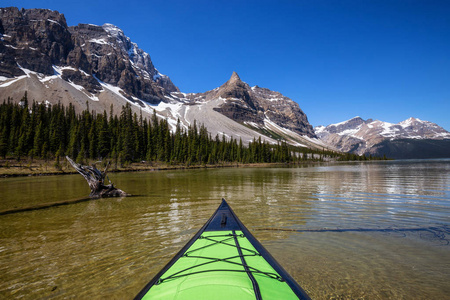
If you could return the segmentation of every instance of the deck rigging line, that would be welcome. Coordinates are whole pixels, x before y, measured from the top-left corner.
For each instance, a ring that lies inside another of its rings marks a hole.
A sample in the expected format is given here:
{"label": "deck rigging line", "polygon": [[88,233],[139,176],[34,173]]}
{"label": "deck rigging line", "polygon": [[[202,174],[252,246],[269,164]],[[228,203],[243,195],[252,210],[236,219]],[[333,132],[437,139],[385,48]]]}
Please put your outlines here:
{"label": "deck rigging line", "polygon": [[[253,285],[257,299],[262,299],[259,291],[259,287],[253,274],[260,274],[279,281],[284,281],[284,279],[275,273],[265,272],[247,265],[244,257],[260,256],[259,252],[247,248],[239,246],[238,238],[243,238],[244,234],[236,234],[233,230],[233,234],[226,234],[210,236],[200,236],[199,239],[206,239],[212,243],[187,252],[181,257],[186,258],[197,258],[209,260],[209,261],[186,268],[164,278],[159,278],[156,284],[160,284],[165,281],[196,274],[211,272],[238,272],[247,273]],[[218,244],[221,244],[237,248],[239,255],[222,258],[211,257],[192,255],[192,253]],[[223,262],[235,265],[242,266],[244,270],[222,269],[216,269],[196,271],[187,273],[186,272],[202,266],[212,264],[217,262]],[[223,240],[217,240],[212,237],[229,237]],[[241,258],[241,263],[231,261],[237,258]],[[241,250],[249,251],[251,254],[243,254]],[[228,242],[234,240],[233,244]]]}

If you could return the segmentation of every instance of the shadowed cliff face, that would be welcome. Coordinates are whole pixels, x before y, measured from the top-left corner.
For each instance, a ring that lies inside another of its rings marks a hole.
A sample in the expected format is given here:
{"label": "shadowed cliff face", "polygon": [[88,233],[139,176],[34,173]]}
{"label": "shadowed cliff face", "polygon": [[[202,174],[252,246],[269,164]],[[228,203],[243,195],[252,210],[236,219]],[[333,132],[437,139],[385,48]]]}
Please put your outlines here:
{"label": "shadowed cliff face", "polygon": [[139,48],[126,37],[120,29],[110,24],[101,26],[82,24],[69,28],[63,15],[58,12],[45,9],[21,9],[12,7],[0,9],[0,31],[1,35],[0,56],[2,63],[0,67],[0,75],[9,78],[24,75],[23,68],[46,75],[54,75],[54,66],[69,66],[75,68],[71,71],[65,70],[62,75],[64,80],[73,82],[84,87],[91,92],[101,90],[100,84],[91,76],[94,75],[100,80],[121,88],[128,99],[138,98],[151,103],[158,103],[164,100],[166,94],[179,90],[168,77],[159,73],[153,65],[149,55]]}
{"label": "shadowed cliff face", "polygon": [[0,28],[2,36],[0,46],[1,59],[0,70],[0,76],[12,77],[25,74],[18,65],[31,70],[48,75],[53,75],[53,70],[52,65],[66,64],[69,52],[73,50],[74,45],[63,14],[57,12],[43,9],[21,10],[13,7],[0,9]]}

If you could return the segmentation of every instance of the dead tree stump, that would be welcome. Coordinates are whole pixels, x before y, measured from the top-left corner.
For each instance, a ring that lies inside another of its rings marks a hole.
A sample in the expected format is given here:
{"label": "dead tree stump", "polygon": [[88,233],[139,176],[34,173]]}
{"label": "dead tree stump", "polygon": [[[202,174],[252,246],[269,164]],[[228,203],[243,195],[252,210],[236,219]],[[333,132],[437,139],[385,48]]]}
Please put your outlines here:
{"label": "dead tree stump", "polygon": [[90,196],[91,198],[110,197],[122,197],[130,195],[121,190],[114,187],[113,183],[110,180],[110,184],[106,185],[104,183],[106,176],[107,169],[110,163],[108,163],[103,172],[97,169],[95,165],[89,166],[84,166],[73,161],[70,157],[66,156],[66,158],[69,162],[86,180],[91,190]]}

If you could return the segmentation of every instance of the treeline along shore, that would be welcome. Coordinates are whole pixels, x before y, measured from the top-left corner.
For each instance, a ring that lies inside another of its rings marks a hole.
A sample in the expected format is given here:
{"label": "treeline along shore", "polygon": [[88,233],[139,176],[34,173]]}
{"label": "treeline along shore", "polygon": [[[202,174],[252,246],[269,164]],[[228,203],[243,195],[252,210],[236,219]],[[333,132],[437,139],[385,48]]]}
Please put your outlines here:
{"label": "treeline along shore", "polygon": [[62,170],[62,157],[68,155],[81,164],[89,160],[102,161],[110,161],[113,165],[113,170],[138,165],[140,169],[150,168],[155,165],[188,167],[196,165],[205,166],[243,164],[294,163],[309,161],[340,160],[364,160],[369,158],[323,150],[316,150],[288,145],[284,140],[275,145],[257,138],[245,145],[241,139],[227,138],[223,135],[212,137],[204,125],[198,126],[195,121],[186,129],[178,121],[175,132],[171,132],[168,120],[158,118],[155,112],[149,120],[132,112],[130,104],[123,105],[119,114],[114,114],[114,107],[109,112],[97,113],[88,108],[78,115],[71,104],[67,107],[60,104],[52,105],[45,103],[29,102],[26,93],[18,104],[7,98],[0,105],[0,155],[3,168],[11,167],[12,161],[19,162],[21,166],[32,168],[36,161],[43,163],[54,162],[51,166],[58,171]]}

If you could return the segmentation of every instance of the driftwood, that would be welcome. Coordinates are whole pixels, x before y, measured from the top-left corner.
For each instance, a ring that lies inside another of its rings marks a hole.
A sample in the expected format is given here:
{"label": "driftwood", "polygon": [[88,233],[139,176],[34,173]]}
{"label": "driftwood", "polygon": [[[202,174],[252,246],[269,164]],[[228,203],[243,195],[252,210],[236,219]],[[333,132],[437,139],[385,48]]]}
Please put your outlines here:
{"label": "driftwood", "polygon": [[110,184],[106,185],[104,183],[106,176],[107,169],[110,164],[108,163],[105,168],[103,172],[97,169],[94,164],[91,166],[84,166],[73,161],[70,157],[66,156],[66,158],[69,162],[86,180],[91,190],[90,196],[91,198],[108,197],[120,197],[129,196],[128,194],[121,190],[114,187],[113,183],[109,180]]}

